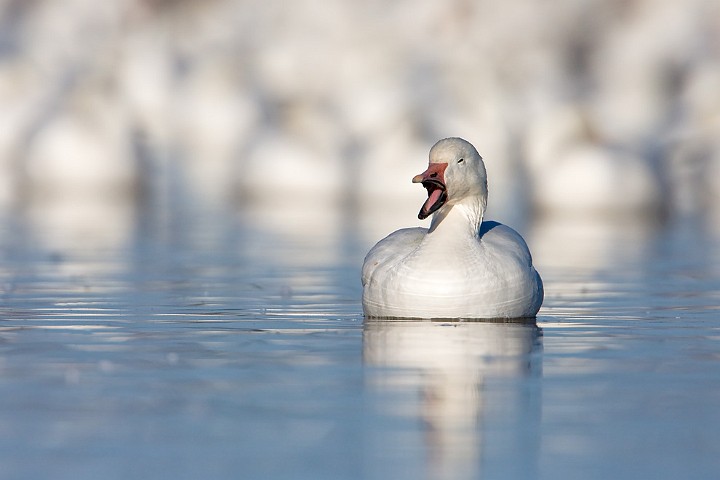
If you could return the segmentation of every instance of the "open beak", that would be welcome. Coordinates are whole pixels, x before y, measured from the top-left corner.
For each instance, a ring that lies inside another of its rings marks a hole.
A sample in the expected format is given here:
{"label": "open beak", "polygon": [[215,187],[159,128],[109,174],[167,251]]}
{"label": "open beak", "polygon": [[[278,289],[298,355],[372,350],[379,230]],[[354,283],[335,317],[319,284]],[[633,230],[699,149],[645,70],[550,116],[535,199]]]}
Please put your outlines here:
{"label": "open beak", "polygon": [[444,172],[448,165],[447,163],[430,163],[428,169],[424,172],[415,176],[412,180],[413,183],[421,183],[426,189],[428,194],[428,198],[422,206],[418,215],[419,219],[423,220],[440,208],[447,201],[447,191],[444,178]]}

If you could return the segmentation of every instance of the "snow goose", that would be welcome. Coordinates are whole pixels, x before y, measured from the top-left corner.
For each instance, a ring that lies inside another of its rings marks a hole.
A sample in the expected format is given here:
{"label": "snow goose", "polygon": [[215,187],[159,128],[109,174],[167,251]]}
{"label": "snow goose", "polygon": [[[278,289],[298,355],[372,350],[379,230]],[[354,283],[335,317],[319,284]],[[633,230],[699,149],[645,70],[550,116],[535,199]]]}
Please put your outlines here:
{"label": "snow goose", "polygon": [[497,222],[483,221],[488,196],[486,170],[482,159],[473,145],[460,138],[446,138],[436,143],[430,151],[428,169],[411,180],[426,187],[428,197],[417,215],[421,220],[433,215],[430,228],[409,228],[398,230],[377,243],[366,256],[362,271],[364,314],[369,317],[433,318],[518,318],[536,316],[543,299],[543,285],[540,277],[534,268],[529,250],[523,238],[511,228]]}

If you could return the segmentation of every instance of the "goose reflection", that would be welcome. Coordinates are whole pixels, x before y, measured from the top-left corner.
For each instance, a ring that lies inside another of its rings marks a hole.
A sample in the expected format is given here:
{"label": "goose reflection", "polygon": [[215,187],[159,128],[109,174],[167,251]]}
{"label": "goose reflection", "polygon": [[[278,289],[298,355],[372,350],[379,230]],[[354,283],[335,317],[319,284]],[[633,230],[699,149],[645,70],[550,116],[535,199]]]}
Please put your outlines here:
{"label": "goose reflection", "polygon": [[[402,398],[401,402],[389,401],[379,407],[385,414],[418,418],[419,430],[411,432],[383,432],[383,438],[371,438],[374,449],[393,438],[404,438],[408,449],[417,444],[417,453],[425,458],[424,470],[429,478],[477,478],[495,473],[521,475],[515,478],[531,478],[539,446],[540,400],[538,383],[532,380],[540,376],[540,364],[537,352],[541,345],[541,331],[533,319],[513,322],[463,322],[366,319],[363,335],[363,355],[366,366],[378,367],[369,370],[370,385],[374,391],[391,394],[387,398]],[[409,453],[398,451],[403,445],[388,445],[405,459]],[[411,398],[402,397],[410,392]],[[388,458],[385,451],[381,458]]]}

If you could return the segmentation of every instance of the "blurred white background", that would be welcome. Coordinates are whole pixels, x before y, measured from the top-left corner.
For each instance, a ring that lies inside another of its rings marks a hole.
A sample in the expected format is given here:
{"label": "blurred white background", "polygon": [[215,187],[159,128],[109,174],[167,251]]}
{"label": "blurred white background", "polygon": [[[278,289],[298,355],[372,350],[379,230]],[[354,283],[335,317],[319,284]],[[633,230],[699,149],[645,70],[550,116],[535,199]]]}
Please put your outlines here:
{"label": "blurred white background", "polygon": [[564,219],[649,218],[696,215],[720,218],[720,0],[627,0],[481,1],[213,0],[0,0],[0,213],[24,212],[38,222],[74,226],[77,239],[95,238],[130,225],[138,209],[153,207],[163,214],[182,207],[205,211],[246,208],[267,225],[300,236],[335,229],[352,213],[368,243],[401,226],[413,225],[425,192],[409,180],[425,168],[429,147],[443,136],[461,136],[474,143],[487,162],[491,194],[489,216],[515,226],[539,215]]}

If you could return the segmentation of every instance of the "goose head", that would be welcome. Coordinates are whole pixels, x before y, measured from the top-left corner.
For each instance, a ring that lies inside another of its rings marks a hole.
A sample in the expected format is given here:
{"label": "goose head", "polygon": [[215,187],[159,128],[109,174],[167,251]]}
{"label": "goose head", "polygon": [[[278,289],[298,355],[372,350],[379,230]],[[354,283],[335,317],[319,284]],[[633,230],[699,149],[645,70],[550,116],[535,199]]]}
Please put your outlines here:
{"label": "goose head", "polygon": [[422,206],[418,215],[421,220],[426,218],[446,205],[450,206],[463,203],[480,204],[482,211],[487,202],[487,177],[484,163],[480,155],[472,144],[463,139],[453,137],[440,140],[431,149],[429,155],[429,166],[425,171],[412,179],[413,183],[421,183],[427,190],[428,198]]}

